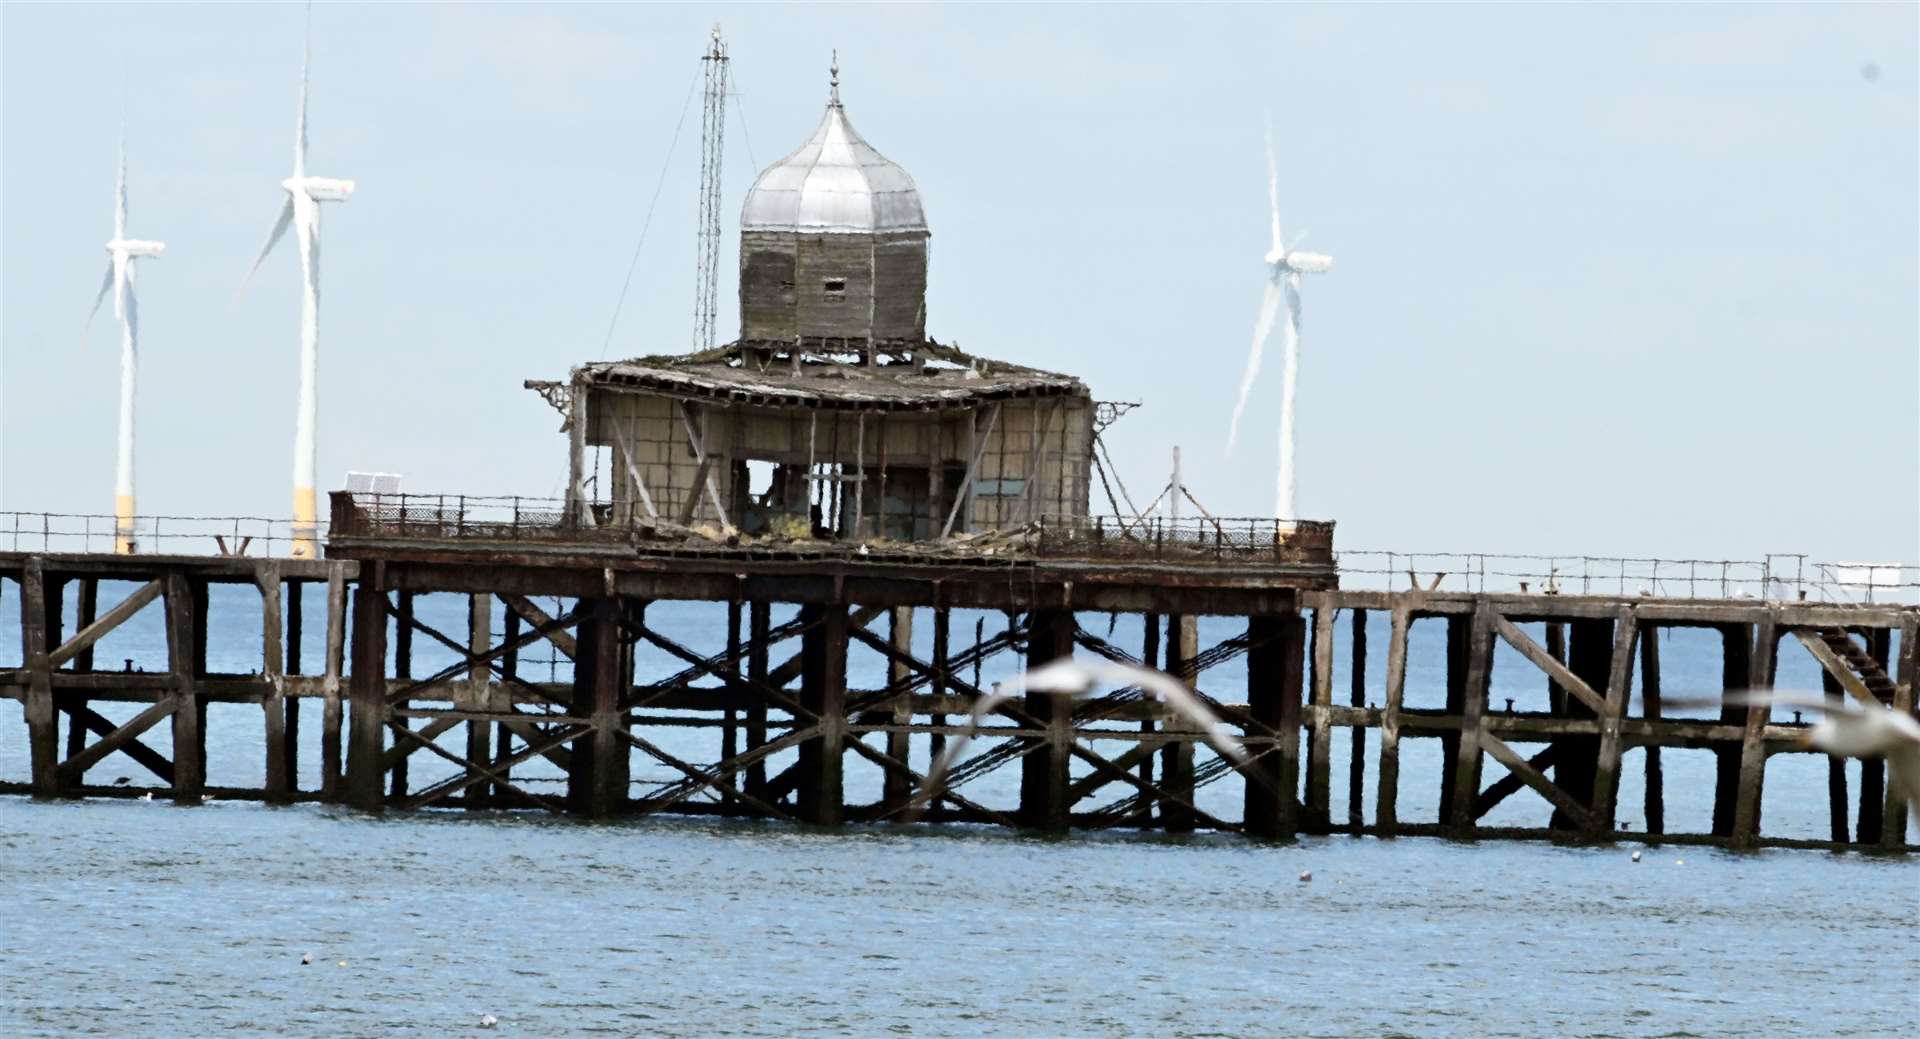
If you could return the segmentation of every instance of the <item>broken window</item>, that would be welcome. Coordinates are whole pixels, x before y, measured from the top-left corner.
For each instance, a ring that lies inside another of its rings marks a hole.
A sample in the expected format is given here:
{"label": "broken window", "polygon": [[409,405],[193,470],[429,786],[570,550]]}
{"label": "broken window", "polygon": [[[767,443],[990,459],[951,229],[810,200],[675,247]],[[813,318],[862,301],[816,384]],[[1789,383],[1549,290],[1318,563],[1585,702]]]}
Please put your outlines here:
{"label": "broken window", "polygon": [[844,277],[826,278],[823,284],[825,294],[830,298],[844,298],[848,279]]}

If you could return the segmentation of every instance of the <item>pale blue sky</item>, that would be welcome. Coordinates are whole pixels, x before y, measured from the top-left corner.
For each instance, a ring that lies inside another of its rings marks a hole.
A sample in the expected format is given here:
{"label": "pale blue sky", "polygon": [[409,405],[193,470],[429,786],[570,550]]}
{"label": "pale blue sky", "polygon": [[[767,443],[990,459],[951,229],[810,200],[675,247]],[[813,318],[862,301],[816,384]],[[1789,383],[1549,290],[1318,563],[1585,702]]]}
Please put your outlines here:
{"label": "pale blue sky", "polygon": [[[1846,559],[1920,558],[1920,14],[1917,6],[811,7],[316,5],[311,173],[359,180],[352,202],[326,208],[320,435],[322,486],[351,468],[401,471],[416,491],[555,494],[565,468],[556,415],[519,384],[596,358],[711,22],[731,38],[740,108],[729,112],[722,330],[735,330],[733,224],[754,163],[767,165],[805,137],[825,100],[828,49],[838,46],[854,125],[918,179],[934,233],[929,331],[969,351],[1082,375],[1100,398],[1146,401],[1108,434],[1129,485],[1151,494],[1179,442],[1191,484],[1215,513],[1253,515],[1272,508],[1278,363],[1268,362],[1238,455],[1224,457],[1225,426],[1262,288],[1266,215],[1260,120],[1271,109],[1281,143],[1283,217],[1338,265],[1307,285],[1300,424],[1301,512],[1338,520],[1344,547],[1739,557],[1790,550]],[[286,514],[298,321],[298,260],[284,245],[237,306],[229,300],[284,197],[298,84],[300,6],[23,5],[0,7],[0,508],[111,512],[117,349],[109,320],[79,338],[110,235],[114,140],[126,68],[133,234],[167,242],[166,257],[143,265],[139,485],[142,512]],[[690,342],[698,109],[689,114],[611,353],[678,352]]]}

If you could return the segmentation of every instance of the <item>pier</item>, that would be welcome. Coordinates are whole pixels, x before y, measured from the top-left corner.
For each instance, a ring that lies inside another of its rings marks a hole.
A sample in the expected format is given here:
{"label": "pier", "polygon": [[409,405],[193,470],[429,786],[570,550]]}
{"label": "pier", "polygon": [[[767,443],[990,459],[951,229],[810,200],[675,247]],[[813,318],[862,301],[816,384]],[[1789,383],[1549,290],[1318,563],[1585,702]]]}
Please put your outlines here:
{"label": "pier", "polygon": [[[1744,847],[1785,844],[1905,849],[1906,816],[1872,760],[1851,792],[1843,769],[1827,772],[1834,833],[1824,841],[1769,836],[1760,807],[1770,759],[1795,752],[1805,728],[1741,706],[1708,718],[1663,716],[1658,631],[1694,627],[1718,635],[1724,689],[1769,685],[1782,653],[1810,653],[1834,694],[1912,712],[1920,607],[1804,600],[1805,578],[1728,579],[1692,572],[1625,593],[1560,575],[1522,590],[1473,589],[1470,575],[1408,572],[1404,588],[1343,588],[1330,524],[1092,516],[1038,521],[1014,535],[906,543],[677,537],[585,520],[563,503],[335,493],[325,560],[184,554],[137,556],[20,548],[0,553],[0,592],[20,605],[19,667],[0,671],[0,696],[22,703],[32,776],[5,791],[46,798],[129,795],[95,778],[109,760],[131,761],[172,800],[334,801],[370,811],[452,808],[537,809],[592,818],[672,813],[758,817],[825,826],[901,821],[934,751],[963,728],[981,689],[980,666],[1089,654],[1160,667],[1193,683],[1242,738],[1254,758],[1243,774],[1136,689],[1076,701],[1031,694],[991,718],[923,822],[989,824],[1046,831],[1117,828],[1238,832],[1257,839],[1325,833],[1613,840],[1625,753],[1640,748],[1647,839]],[[249,704],[260,708],[265,783],[248,789],[206,785],[207,705]],[[221,583],[247,586],[260,608],[258,665],[248,674],[208,669],[208,591]],[[1706,750],[1714,756],[1711,829],[1686,833],[1665,827],[1661,749]],[[138,673],[98,665],[95,644],[144,609],[163,616],[168,668]],[[1515,710],[1488,695],[1496,645],[1515,651],[1550,689],[1546,710]],[[675,603],[707,603],[713,620],[701,642],[665,633],[648,618]],[[321,783],[299,785],[300,702],[319,701]],[[1483,819],[1507,798],[1539,798],[1544,827],[1485,826]],[[465,600],[465,625],[428,624],[414,605],[428,595]],[[859,689],[847,678],[850,651],[883,658],[885,684]],[[984,776],[1017,773],[1017,802],[997,805],[973,796]],[[1403,774],[1402,753],[1415,740],[1438,741],[1441,767]],[[1444,661],[1417,660],[1414,628],[1444,628]],[[875,797],[849,794],[849,765],[878,769]],[[409,783],[408,764],[424,755],[444,764],[431,782]],[[564,680],[542,682],[528,662],[539,656],[566,663]],[[1199,618],[1229,618],[1231,636],[1202,645]],[[430,643],[455,662],[422,674],[415,649]],[[1412,797],[1437,807],[1436,822],[1402,822]],[[321,659],[302,658],[303,631],[326,632]],[[1239,658],[1246,678],[1223,689],[1214,669]],[[307,585],[325,587],[323,616],[301,609]],[[961,611],[988,611],[1003,623],[954,625]],[[1390,618],[1384,647],[1366,635],[1372,614]],[[161,754],[141,738],[165,724],[172,753]],[[1139,642],[1122,646],[1107,635],[1122,617]],[[127,721],[108,721],[104,704],[138,705]],[[668,771],[667,782],[635,779],[636,765]],[[1384,674],[1384,700],[1371,703],[1367,676]],[[99,594],[105,583],[134,589],[116,602]],[[1345,813],[1331,813],[1335,784],[1345,785]],[[1422,689],[1409,674],[1440,676],[1442,688]],[[1334,746],[1345,741],[1347,767],[1336,775]]]}

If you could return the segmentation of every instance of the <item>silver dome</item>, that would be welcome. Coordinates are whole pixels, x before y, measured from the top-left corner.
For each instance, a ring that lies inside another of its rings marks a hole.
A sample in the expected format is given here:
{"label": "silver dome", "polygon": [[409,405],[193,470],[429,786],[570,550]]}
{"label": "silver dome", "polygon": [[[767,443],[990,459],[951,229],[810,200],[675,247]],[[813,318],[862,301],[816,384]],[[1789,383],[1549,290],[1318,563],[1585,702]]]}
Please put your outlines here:
{"label": "silver dome", "polygon": [[880,155],[852,128],[836,95],[815,131],[797,150],[759,175],[745,199],[741,221],[742,231],[821,233],[873,233],[929,231],[916,186],[907,171]]}

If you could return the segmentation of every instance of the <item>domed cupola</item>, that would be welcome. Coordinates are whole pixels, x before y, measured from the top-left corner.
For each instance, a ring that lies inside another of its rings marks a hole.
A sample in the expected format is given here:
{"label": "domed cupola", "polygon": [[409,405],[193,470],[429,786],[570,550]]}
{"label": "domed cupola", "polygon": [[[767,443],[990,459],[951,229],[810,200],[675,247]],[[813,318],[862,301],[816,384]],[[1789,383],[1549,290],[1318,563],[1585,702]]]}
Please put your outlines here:
{"label": "domed cupola", "polygon": [[743,205],[741,224],[741,337],[745,342],[782,343],[811,340],[837,340],[909,348],[924,339],[929,231],[917,187],[906,170],[882,156],[853,129],[840,102],[836,61],[830,101],[818,126],[800,148],[759,174]]}

